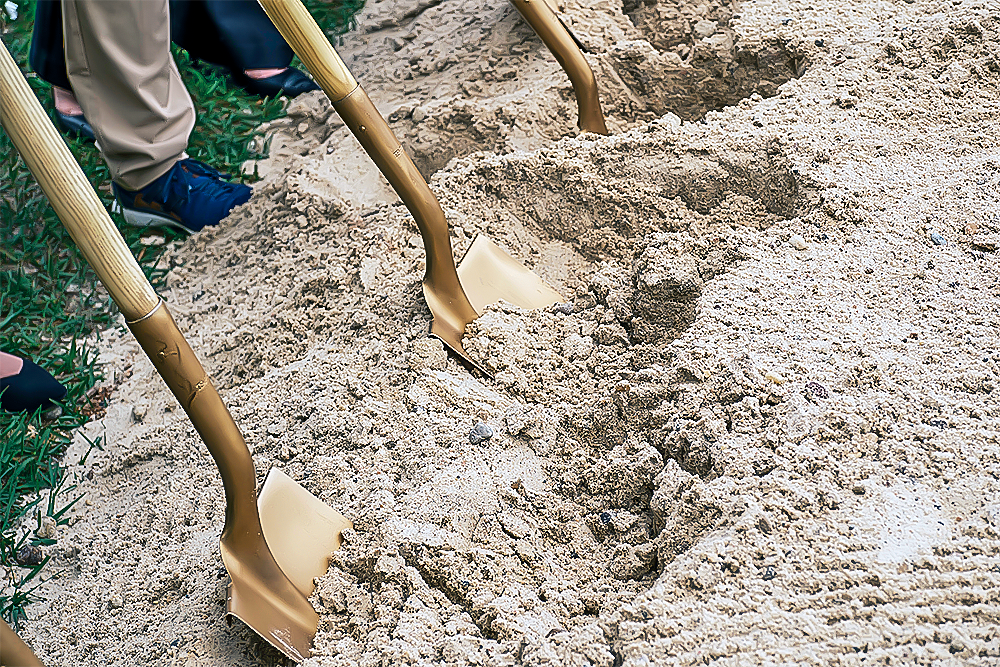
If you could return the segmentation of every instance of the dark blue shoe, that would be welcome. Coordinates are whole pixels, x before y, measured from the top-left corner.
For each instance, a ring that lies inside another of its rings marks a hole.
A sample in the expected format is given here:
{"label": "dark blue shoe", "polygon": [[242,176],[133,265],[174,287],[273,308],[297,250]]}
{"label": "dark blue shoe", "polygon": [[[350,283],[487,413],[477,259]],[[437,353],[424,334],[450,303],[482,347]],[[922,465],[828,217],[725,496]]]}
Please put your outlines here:
{"label": "dark blue shoe", "polygon": [[84,115],[73,115],[63,114],[57,110],[55,112],[57,123],[62,131],[71,137],[81,137],[90,141],[95,141],[95,136],[92,127],[86,119]]}
{"label": "dark blue shoe", "polygon": [[301,71],[293,67],[287,67],[284,71],[276,75],[261,79],[255,79],[248,77],[243,71],[232,71],[231,77],[237,85],[241,86],[249,93],[262,98],[275,98],[282,95],[292,98],[307,92],[321,89],[318,85]]}
{"label": "dark blue shoe", "polygon": [[226,181],[229,176],[193,159],[185,159],[176,163],[171,170],[146,187],[136,191],[128,190],[113,182],[112,187],[116,200],[113,211],[122,213],[129,224],[142,227],[153,226],[167,226],[186,233],[197,232],[205,227],[217,225],[235,207],[248,201],[253,190],[248,186]]}

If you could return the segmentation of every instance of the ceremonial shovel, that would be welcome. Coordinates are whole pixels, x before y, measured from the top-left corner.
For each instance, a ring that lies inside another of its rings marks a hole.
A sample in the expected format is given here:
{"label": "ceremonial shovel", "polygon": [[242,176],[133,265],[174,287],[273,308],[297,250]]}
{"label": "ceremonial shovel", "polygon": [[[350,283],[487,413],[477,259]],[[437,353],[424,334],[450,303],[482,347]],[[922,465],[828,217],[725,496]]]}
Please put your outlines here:
{"label": "ceremonial shovel", "polygon": [[49,199],[55,211],[125,317],[128,326],[193,423],[214,458],[222,477],[227,504],[220,544],[223,562],[231,578],[227,599],[227,613],[237,617],[290,658],[299,662],[309,656],[319,617],[307,600],[314,587],[313,579],[326,573],[330,554],[341,545],[341,532],[352,524],[277,469],[271,469],[257,498],[255,472],[251,455],[240,432],[219,395],[162,302],[155,293],[86,178],[5,48],[0,48],[0,122]]}
{"label": "ceremonial shovel", "polygon": [[462,341],[466,325],[482,314],[488,305],[503,300],[522,308],[535,309],[563,301],[560,295],[510,255],[484,236],[477,236],[457,268],[454,261],[447,222],[438,201],[368,96],[352,75],[300,0],[258,0],[279,31],[321,86],[348,127],[378,167],[415,219],[424,243],[426,259],[423,293],[433,317],[430,331],[469,364],[479,367],[463,350]]}

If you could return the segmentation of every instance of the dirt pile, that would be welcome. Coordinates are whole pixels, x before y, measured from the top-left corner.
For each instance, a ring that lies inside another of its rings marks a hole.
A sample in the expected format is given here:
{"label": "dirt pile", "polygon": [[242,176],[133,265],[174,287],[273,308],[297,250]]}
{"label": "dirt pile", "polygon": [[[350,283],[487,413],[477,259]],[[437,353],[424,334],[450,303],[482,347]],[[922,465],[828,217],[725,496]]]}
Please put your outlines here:
{"label": "dirt pile", "polygon": [[[500,3],[370,2],[361,34],[345,37],[345,57],[428,173],[445,209],[459,254],[481,231],[549,280],[566,302],[534,313],[499,304],[471,325],[464,344],[494,378],[474,378],[425,335],[429,316],[420,291],[424,255],[415,226],[318,98],[297,102],[290,120],[275,124],[277,159],[250,203],[222,225],[176,248],[167,298],[247,436],[261,475],[274,464],[356,522],[313,597],[322,617],[311,666],[370,664],[510,665],[781,664],[990,664],[999,660],[1000,412],[992,395],[1000,381],[997,311],[999,25],[985,5],[973,2],[700,4],[564,2],[563,15],[590,51],[615,134],[574,137],[575,108],[568,82],[511,8]],[[105,360],[129,371],[106,418],[87,432],[106,439],[76,470],[83,500],[59,537],[25,636],[50,664],[276,664],[281,658],[241,626],[222,623],[225,579],[216,543],[224,511],[220,482],[207,452],[127,336],[109,335]]]}

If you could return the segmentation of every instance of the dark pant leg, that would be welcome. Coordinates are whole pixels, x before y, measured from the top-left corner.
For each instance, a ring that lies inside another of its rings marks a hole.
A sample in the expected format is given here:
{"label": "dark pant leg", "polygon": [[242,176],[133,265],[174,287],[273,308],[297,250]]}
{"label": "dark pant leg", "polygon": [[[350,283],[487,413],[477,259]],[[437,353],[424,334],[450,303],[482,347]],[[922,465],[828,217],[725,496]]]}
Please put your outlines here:
{"label": "dark pant leg", "polygon": [[67,75],[65,55],[63,45],[63,33],[61,7],[61,0],[37,0],[33,30],[29,56],[29,65],[42,79],[55,86],[67,89],[71,88]]}
{"label": "dark pant leg", "polygon": [[293,52],[255,0],[171,0],[172,27],[172,40],[196,58],[224,66],[236,71],[249,69],[280,68],[286,67],[291,61]]}

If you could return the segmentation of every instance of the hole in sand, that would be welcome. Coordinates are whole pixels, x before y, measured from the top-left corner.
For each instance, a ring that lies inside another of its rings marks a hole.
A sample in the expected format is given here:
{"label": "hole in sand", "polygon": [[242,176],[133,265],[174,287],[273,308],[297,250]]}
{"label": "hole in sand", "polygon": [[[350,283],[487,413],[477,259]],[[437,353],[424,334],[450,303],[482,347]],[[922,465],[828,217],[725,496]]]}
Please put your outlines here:
{"label": "hole in sand", "polygon": [[[603,107],[614,133],[671,112],[686,121],[699,120],[709,111],[721,109],[756,94],[767,97],[775,95],[780,85],[804,73],[804,59],[789,52],[781,41],[743,42],[732,28],[734,3],[679,5],[663,2],[632,2],[625,3],[625,18],[634,27],[626,37],[612,44],[588,43],[585,32],[591,22],[604,20],[596,9],[573,14],[598,80]],[[512,11],[490,28],[503,47],[496,68],[470,74],[462,95],[427,102],[409,101],[390,114],[392,126],[421,172],[427,176],[444,167],[450,160],[483,150],[503,154],[518,150],[533,150],[566,136],[578,134],[576,102],[567,78],[558,69],[552,56],[525,23]],[[483,89],[492,90],[497,97],[483,99]]]}
{"label": "hole in sand", "polygon": [[783,44],[774,40],[761,43],[741,43],[731,26],[736,10],[735,3],[719,2],[687,5],[649,0],[627,0],[624,4],[624,12],[655,52],[646,50],[641,43],[613,47],[610,52],[615,70],[629,88],[646,106],[645,111],[659,116],[670,111],[684,120],[697,120],[710,111],[734,104],[755,94],[765,97],[776,95],[779,85],[804,74],[804,59],[788,52]]}

